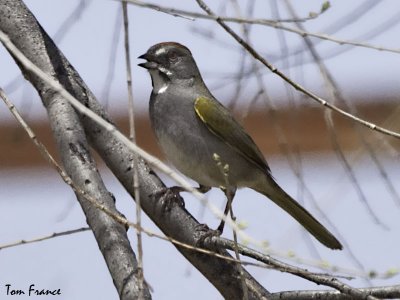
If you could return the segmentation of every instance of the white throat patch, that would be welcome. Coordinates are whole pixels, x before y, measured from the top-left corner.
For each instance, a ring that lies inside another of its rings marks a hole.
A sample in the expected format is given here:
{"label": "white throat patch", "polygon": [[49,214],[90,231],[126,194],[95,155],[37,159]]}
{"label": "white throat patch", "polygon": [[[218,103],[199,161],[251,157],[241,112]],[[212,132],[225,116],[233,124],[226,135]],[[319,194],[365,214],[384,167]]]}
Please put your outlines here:
{"label": "white throat patch", "polygon": [[168,84],[165,81],[160,75],[159,71],[157,70],[149,70],[152,78],[153,88],[153,92],[156,94],[160,94],[164,93],[167,89],[168,88]]}
{"label": "white throat patch", "polygon": [[168,84],[164,84],[160,89],[157,90],[159,91],[155,91],[156,94],[160,94],[164,93],[167,89],[168,88]]}

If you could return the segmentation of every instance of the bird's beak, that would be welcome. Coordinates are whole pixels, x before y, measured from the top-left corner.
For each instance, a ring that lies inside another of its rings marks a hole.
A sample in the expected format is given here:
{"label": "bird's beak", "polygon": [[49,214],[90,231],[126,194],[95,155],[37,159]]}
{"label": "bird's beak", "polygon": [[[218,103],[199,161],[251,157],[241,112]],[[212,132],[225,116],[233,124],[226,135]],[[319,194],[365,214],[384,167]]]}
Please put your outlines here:
{"label": "bird's beak", "polygon": [[158,64],[154,62],[143,62],[145,63],[140,63],[137,65],[146,69],[156,69],[158,68]]}
{"label": "bird's beak", "polygon": [[141,55],[137,58],[142,59],[149,60],[150,59],[150,55],[147,53]]}
{"label": "bird's beak", "polygon": [[144,54],[138,57],[140,59],[145,59],[149,61],[142,63],[138,64],[138,66],[148,69],[156,69],[158,68],[158,64],[156,62],[152,61],[151,60],[151,56],[147,53]]}

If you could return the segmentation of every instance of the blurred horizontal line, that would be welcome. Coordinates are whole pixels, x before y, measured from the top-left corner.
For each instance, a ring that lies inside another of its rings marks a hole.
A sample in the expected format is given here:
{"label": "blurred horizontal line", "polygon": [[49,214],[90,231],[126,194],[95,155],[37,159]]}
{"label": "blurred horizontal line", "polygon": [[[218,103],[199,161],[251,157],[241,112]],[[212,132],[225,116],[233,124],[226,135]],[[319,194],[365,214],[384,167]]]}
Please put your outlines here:
{"label": "blurred horizontal line", "polygon": [[[266,156],[283,154],[282,146],[288,149],[296,148],[301,152],[333,152],[324,118],[323,109],[319,107],[303,107],[293,109],[283,108],[271,113],[265,110],[250,111],[248,116],[241,122]],[[42,166],[47,163],[40,155],[38,151],[22,129],[15,123],[0,124],[0,167],[25,167]],[[382,102],[378,99],[377,101],[361,104],[357,104],[356,108],[358,116],[377,124],[383,124],[399,106],[393,102]],[[334,120],[340,143],[344,151],[356,151],[361,145],[352,122],[334,114]],[[162,157],[150,127],[147,117],[139,115],[136,119],[137,139],[140,146],[158,157]],[[48,148],[51,153],[57,158],[55,144],[47,120],[30,122],[30,125],[36,133],[38,137]],[[117,116],[113,119],[117,125],[124,133],[128,133],[128,117]],[[400,130],[400,116],[392,119],[398,120],[397,124],[389,124],[388,128]],[[286,144],[282,144],[282,139],[278,139],[277,127],[286,137]],[[366,136],[376,137],[378,133],[362,128]],[[400,147],[400,141],[392,139],[390,143],[396,143],[395,147]],[[240,116],[240,112],[237,112],[236,116]]]}

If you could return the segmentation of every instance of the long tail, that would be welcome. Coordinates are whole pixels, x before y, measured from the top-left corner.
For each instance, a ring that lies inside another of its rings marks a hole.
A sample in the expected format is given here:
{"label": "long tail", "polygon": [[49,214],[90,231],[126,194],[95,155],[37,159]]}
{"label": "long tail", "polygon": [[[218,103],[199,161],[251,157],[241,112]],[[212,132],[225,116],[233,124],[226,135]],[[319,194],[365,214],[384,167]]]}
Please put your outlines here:
{"label": "long tail", "polygon": [[271,178],[269,181],[269,187],[261,189],[255,189],[269,198],[293,217],[319,241],[323,244],[329,248],[334,249],[341,249],[343,248],[340,242],[318,221],[305,209],[296,201],[290,196]]}

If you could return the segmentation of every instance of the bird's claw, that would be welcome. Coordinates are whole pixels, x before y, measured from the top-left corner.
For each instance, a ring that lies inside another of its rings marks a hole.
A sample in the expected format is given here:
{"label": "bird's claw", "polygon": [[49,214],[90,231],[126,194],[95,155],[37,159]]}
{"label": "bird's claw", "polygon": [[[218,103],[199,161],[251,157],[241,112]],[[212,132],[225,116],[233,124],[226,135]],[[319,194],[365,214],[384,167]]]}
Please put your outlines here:
{"label": "bird's claw", "polygon": [[150,195],[153,197],[160,198],[160,200],[162,204],[162,211],[164,212],[168,212],[171,210],[174,203],[178,204],[178,206],[182,207],[186,206],[185,205],[183,198],[178,194],[184,190],[180,187],[176,186],[168,188],[164,187]]}
{"label": "bird's claw", "polygon": [[213,230],[209,228],[206,224],[198,224],[195,229],[195,234],[197,238],[196,246],[201,247],[205,244],[205,240],[207,239],[211,239],[213,237],[217,237],[221,235],[221,232],[217,230]]}

